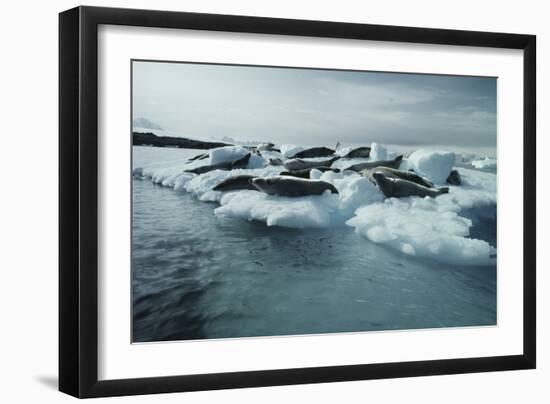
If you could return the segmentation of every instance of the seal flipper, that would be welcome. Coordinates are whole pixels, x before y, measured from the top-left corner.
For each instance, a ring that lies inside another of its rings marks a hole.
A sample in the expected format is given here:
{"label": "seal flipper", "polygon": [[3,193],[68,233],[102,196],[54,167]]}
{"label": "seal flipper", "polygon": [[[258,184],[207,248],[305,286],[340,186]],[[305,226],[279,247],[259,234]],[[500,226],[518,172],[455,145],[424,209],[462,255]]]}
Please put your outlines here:
{"label": "seal flipper", "polygon": [[234,161],[230,164],[230,169],[245,168],[247,167],[251,156],[251,153],[249,153],[241,158]]}
{"label": "seal flipper", "polygon": [[329,187],[331,192],[335,194],[339,194],[338,190],[337,189],[334,185],[330,184],[331,186]]}

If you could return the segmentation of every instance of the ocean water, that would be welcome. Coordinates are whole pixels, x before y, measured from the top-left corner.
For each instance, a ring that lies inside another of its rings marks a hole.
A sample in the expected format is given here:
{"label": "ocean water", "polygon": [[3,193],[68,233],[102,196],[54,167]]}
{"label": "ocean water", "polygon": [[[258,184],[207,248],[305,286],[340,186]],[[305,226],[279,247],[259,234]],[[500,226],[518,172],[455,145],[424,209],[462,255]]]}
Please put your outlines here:
{"label": "ocean water", "polygon": [[[296,229],[267,226],[261,222],[214,216],[214,210],[219,204],[201,202],[193,195],[157,185],[145,180],[133,179],[132,265],[133,315],[133,342],[265,336],[490,325],[496,324],[496,266],[466,266],[443,264],[428,258],[411,257],[361,237],[349,225],[320,229]],[[496,245],[496,208],[486,207],[481,210],[462,213],[474,220],[471,235]],[[166,150],[167,159],[176,152]]]}

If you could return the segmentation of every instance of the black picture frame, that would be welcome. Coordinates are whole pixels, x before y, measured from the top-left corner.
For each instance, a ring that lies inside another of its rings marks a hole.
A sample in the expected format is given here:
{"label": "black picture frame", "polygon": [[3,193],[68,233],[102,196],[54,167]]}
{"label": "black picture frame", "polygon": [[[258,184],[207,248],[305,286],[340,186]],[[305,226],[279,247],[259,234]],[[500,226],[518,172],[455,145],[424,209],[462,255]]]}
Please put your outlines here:
{"label": "black picture frame", "polygon": [[[536,368],[536,68],[536,36],[528,35],[404,27],[256,17],[109,8],[77,7],[59,14],[59,390],[79,398],[283,385],[495,371]],[[98,28],[100,24],[215,31],[349,39],[517,49],[522,50],[524,63],[523,118],[524,165],[523,212],[523,353],[519,355],[475,358],[271,370],[98,381],[98,185]]]}

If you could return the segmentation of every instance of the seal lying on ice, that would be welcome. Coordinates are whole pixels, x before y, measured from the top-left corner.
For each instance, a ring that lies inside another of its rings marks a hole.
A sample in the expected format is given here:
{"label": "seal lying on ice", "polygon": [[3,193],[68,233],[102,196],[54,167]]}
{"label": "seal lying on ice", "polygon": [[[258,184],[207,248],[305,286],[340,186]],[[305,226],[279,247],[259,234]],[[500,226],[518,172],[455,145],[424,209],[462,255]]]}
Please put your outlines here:
{"label": "seal lying on ice", "polygon": [[446,181],[448,183],[452,185],[460,185],[462,181],[461,178],[460,174],[456,169],[452,169]]}
{"label": "seal lying on ice", "polygon": [[318,180],[310,180],[285,176],[275,176],[273,177],[258,177],[251,180],[251,183],[259,190],[267,194],[294,197],[312,195],[318,195],[323,193],[328,190],[332,193],[338,194],[337,189],[331,184],[327,182]]}
{"label": "seal lying on ice", "polygon": [[201,174],[216,170],[230,170],[240,168],[247,168],[251,153],[249,153],[243,157],[233,161],[224,162],[216,164],[197,167],[197,168],[186,170],[183,171],[197,174]]}
{"label": "seal lying on ice", "polygon": [[398,169],[403,158],[403,155],[400,155],[392,160],[384,160],[367,162],[355,164],[344,169],[346,170],[350,170],[354,171],[359,172],[366,169],[372,169],[378,167],[388,167]]}
{"label": "seal lying on ice", "polygon": [[307,149],[306,149],[296,153],[292,158],[306,158],[325,157],[333,155],[335,151],[332,149],[325,147],[315,147]]}
{"label": "seal lying on ice", "polygon": [[268,143],[264,143],[260,144],[255,148],[259,151],[273,151],[280,152],[280,149],[276,148],[274,144],[270,142]]}
{"label": "seal lying on ice", "polygon": [[363,176],[369,178],[372,182],[377,183],[371,175],[376,172],[381,172],[389,178],[393,178],[407,180],[415,183],[429,188],[433,187],[433,183],[425,179],[411,171],[405,171],[392,168],[388,167],[378,167],[368,170],[363,170],[359,173]]}
{"label": "seal lying on ice", "polygon": [[321,167],[330,167],[333,162],[341,158],[340,156],[337,156],[327,160],[317,161],[308,161],[297,158],[291,159],[284,162],[284,165],[288,170],[293,171],[301,170],[310,168]]}
{"label": "seal lying on ice", "polygon": [[213,190],[218,191],[248,190],[259,191],[250,181],[257,177],[250,175],[238,175],[227,178],[223,181],[214,187]]}
{"label": "seal lying on ice", "polygon": [[343,156],[345,158],[368,158],[370,155],[371,147],[358,147],[354,149],[353,149]]}
{"label": "seal lying on ice", "polygon": [[338,173],[340,170],[336,168],[335,168],[320,166],[321,167],[316,167],[299,170],[284,171],[279,174],[279,175],[286,176],[290,176],[309,179],[311,170],[316,169],[322,172],[331,171]]}
{"label": "seal lying on ice", "polygon": [[269,158],[268,163],[272,166],[279,166],[283,165],[283,161],[279,158]]}
{"label": "seal lying on ice", "polygon": [[379,188],[384,194],[387,197],[399,197],[418,196],[422,197],[429,196],[435,198],[435,197],[449,192],[449,188],[429,188],[411,181],[397,178],[393,178],[387,177],[384,173],[374,171],[376,172],[371,173]]}

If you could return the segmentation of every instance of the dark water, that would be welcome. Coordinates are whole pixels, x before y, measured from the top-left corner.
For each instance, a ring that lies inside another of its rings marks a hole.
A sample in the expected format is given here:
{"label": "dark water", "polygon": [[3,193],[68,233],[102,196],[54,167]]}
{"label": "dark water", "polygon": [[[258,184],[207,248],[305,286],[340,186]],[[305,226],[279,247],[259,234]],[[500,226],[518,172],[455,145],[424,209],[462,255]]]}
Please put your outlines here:
{"label": "dark water", "polygon": [[[260,223],[214,217],[213,210],[217,205],[198,201],[192,196],[155,185],[148,181],[133,180],[133,338],[134,342],[193,339],[280,335],[484,325],[494,325],[496,321],[496,267],[459,267],[442,264],[426,259],[412,258],[372,243],[356,234],[353,228],[346,227],[317,230],[303,230],[268,227]],[[495,209],[473,216],[479,225],[473,228],[473,235],[491,241],[496,239]]]}

